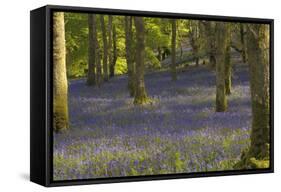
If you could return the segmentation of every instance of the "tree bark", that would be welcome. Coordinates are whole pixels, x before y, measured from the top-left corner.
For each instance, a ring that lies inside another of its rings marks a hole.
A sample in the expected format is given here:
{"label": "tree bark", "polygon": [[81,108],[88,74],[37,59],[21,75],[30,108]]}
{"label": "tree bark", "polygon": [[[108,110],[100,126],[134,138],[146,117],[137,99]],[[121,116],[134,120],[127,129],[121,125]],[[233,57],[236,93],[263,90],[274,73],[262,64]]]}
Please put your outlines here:
{"label": "tree bark", "polygon": [[97,79],[96,83],[98,87],[100,87],[103,81],[102,70],[101,54],[101,52],[99,46],[97,46],[96,49],[96,55],[97,53],[96,57],[97,71]]}
{"label": "tree bark", "polygon": [[88,42],[88,64],[87,85],[95,85],[96,83],[96,76],[95,71],[96,65],[95,67],[96,49],[96,38],[95,38],[97,33],[96,32],[96,20],[94,15],[92,14],[88,14],[88,25],[89,29]]}
{"label": "tree bark", "polygon": [[135,74],[135,67],[134,65],[132,55],[133,57],[132,48],[132,40],[133,42],[132,35],[132,17],[126,16],[125,17],[125,24],[126,48],[126,56],[128,72],[128,87],[130,95],[130,96],[134,96],[135,94],[135,87],[134,82],[135,82],[134,78]]}
{"label": "tree bark", "polygon": [[247,58],[246,45],[245,31],[244,27],[245,29],[244,25],[246,24],[240,23],[240,38],[242,47],[241,51],[243,63],[246,63],[247,62]]}
{"label": "tree bark", "polygon": [[101,52],[99,44],[98,36],[97,29],[98,31],[98,27],[96,24],[96,30],[94,36],[95,34],[96,50],[96,59],[95,57],[96,61],[95,60],[96,64],[96,83],[98,87],[100,87],[103,81],[102,70],[101,56]]}
{"label": "tree bark", "polygon": [[207,46],[207,52],[209,56],[209,67],[212,69],[214,69],[216,65],[216,61],[215,54],[216,53],[215,46],[215,29],[215,22],[207,21],[202,23],[205,29],[205,37],[208,45]]}
{"label": "tree bark", "polygon": [[100,15],[100,20],[102,33],[103,45],[103,79],[104,81],[108,81],[108,54],[107,39],[107,35],[105,23],[104,18],[104,16]]}
{"label": "tree bark", "polygon": [[269,152],[268,148],[269,138],[270,105],[269,80],[269,40],[269,25],[263,24],[247,24],[247,35],[248,39],[247,46],[248,61],[250,69],[250,82],[251,90],[252,112],[252,121],[251,140],[251,144],[249,152],[249,157],[254,157],[259,160],[269,158]]}
{"label": "tree bark", "polygon": [[216,110],[217,112],[221,112],[226,111],[227,107],[226,93],[225,88],[225,52],[227,45],[227,27],[226,23],[221,22],[217,22],[216,25],[215,36],[216,34],[216,39],[215,44],[216,42]]}
{"label": "tree bark", "polygon": [[114,77],[115,73],[115,67],[117,59],[117,40],[116,27],[117,26],[113,25],[112,33],[113,43],[113,58],[112,62],[110,66],[110,77]]}
{"label": "tree bark", "polygon": [[171,47],[171,67],[172,79],[173,81],[177,80],[176,67],[176,20],[174,19],[171,20],[172,26],[172,30]]}
{"label": "tree bark", "polygon": [[[108,18],[108,58],[109,62],[108,60],[109,64],[108,64],[109,66],[109,70],[113,62],[112,53],[112,15],[109,15]],[[110,70],[109,73],[111,74]],[[110,76],[111,78],[111,75]]]}
{"label": "tree bark", "polygon": [[195,62],[195,65],[198,66],[199,66],[199,41],[198,43],[199,39],[199,25],[198,21],[190,21],[189,24],[189,38],[192,49],[193,58]]}
{"label": "tree bark", "polygon": [[138,105],[146,103],[148,100],[147,94],[145,89],[144,74],[144,68],[145,48],[145,35],[144,22],[142,17],[134,17],[134,22],[136,30],[136,89],[134,101],[134,104]]}
{"label": "tree bark", "polygon": [[53,116],[53,127],[54,131],[59,132],[68,129],[68,88],[66,72],[66,61],[65,32],[64,17],[64,13],[60,12],[55,12],[53,16]]}
{"label": "tree bark", "polygon": [[225,91],[227,95],[229,95],[231,94],[232,80],[232,73],[231,56],[231,24],[230,25],[229,23],[225,25],[227,25],[226,34],[227,42],[225,56]]}

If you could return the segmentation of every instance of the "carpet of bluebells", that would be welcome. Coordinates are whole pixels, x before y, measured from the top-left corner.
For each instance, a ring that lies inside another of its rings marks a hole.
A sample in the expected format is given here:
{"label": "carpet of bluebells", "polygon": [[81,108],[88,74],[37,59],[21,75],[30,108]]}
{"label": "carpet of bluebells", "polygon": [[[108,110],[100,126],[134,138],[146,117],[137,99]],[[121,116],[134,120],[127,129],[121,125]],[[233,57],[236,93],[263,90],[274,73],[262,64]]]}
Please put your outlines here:
{"label": "carpet of bluebells", "polygon": [[145,76],[146,90],[153,103],[143,106],[133,106],[133,99],[129,95],[127,88],[127,79],[126,75],[115,77],[100,88],[86,86],[85,79],[70,80],[69,85],[69,102],[70,128],[68,132],[54,135],[54,166],[53,171],[54,180],[63,180],[112,177],[163,174],[231,170],[240,157],[241,151],[249,145],[249,136],[251,117],[249,78],[247,66],[243,65],[235,65],[233,71],[233,86],[232,93],[228,98],[228,112],[215,113],[215,73],[203,66],[187,68],[178,73],[178,80],[172,83],[170,73],[166,71],[150,73]]}

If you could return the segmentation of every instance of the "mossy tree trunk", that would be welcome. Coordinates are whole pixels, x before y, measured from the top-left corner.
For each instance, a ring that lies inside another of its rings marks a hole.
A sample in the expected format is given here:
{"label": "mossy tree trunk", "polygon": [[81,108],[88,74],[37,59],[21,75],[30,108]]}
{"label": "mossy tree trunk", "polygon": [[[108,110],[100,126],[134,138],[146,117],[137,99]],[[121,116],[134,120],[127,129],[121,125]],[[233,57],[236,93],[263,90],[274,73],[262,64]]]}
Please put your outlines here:
{"label": "mossy tree trunk", "polygon": [[218,112],[222,112],[226,111],[227,107],[226,91],[225,86],[225,54],[227,46],[227,24],[222,22],[218,22],[217,21],[215,30],[216,38],[216,42],[215,40],[216,46],[216,55],[215,53],[216,59],[216,111]]}
{"label": "mossy tree trunk", "polygon": [[177,80],[176,67],[176,21],[177,20],[173,19],[171,21],[172,26],[172,30],[171,45],[171,69],[172,79],[173,81]]}
{"label": "mossy tree trunk", "polygon": [[135,75],[135,68],[133,60],[133,54],[132,49],[133,49],[132,45],[133,41],[132,36],[133,38],[132,29],[132,17],[128,16],[125,16],[125,33],[126,39],[125,37],[126,43],[126,56],[128,72],[128,87],[130,95],[130,96],[134,96],[135,94],[135,84],[134,86],[135,79],[134,81]]}
{"label": "mossy tree trunk", "polygon": [[136,61],[136,90],[134,100],[134,104],[138,105],[143,104],[145,104],[148,100],[147,94],[145,89],[144,74],[144,68],[145,48],[145,31],[144,22],[142,17],[134,17],[134,21],[136,32],[136,57],[135,55]]}
{"label": "mossy tree trunk", "polygon": [[[112,15],[109,15],[108,18],[108,63],[109,69],[113,62],[112,53]],[[109,73],[111,73],[110,70]],[[111,77],[110,74],[109,76]]]}
{"label": "mossy tree trunk", "polygon": [[100,15],[100,19],[102,35],[103,43],[103,79],[104,81],[108,81],[108,52],[107,36],[107,32],[104,19],[104,16]]}
{"label": "mossy tree trunk", "polygon": [[227,95],[229,95],[231,94],[232,80],[232,73],[231,56],[231,24],[228,23],[227,26],[226,33],[227,43],[225,53],[225,91]]}
{"label": "mossy tree trunk", "polygon": [[260,160],[268,158],[269,128],[270,109],[269,82],[269,25],[261,24],[248,24],[247,29],[247,34],[248,38],[247,47],[248,61],[250,69],[250,81],[251,91],[252,113],[252,121],[251,140],[251,144],[249,152],[249,156]]}
{"label": "mossy tree trunk", "polygon": [[53,16],[53,116],[54,114],[53,121],[53,127],[54,131],[59,132],[68,129],[68,88],[66,72],[66,55],[65,36],[64,13],[60,12],[55,12]]}
{"label": "mossy tree trunk", "polygon": [[96,31],[96,20],[94,15],[92,14],[88,14],[88,26],[89,30],[88,41],[88,64],[87,85],[95,85],[96,83],[96,74],[95,70],[96,66],[95,62],[96,58],[96,37],[97,32]]}

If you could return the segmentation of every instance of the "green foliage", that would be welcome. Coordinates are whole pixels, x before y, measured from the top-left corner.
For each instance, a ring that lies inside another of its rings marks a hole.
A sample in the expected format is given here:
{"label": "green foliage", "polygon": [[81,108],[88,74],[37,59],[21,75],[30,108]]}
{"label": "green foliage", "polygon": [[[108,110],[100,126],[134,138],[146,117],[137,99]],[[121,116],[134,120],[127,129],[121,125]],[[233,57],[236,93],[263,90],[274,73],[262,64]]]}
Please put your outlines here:
{"label": "green foliage", "polygon": [[170,29],[166,27],[169,26],[168,20],[164,19],[154,18],[147,18],[145,19],[146,31],[146,46],[147,46],[153,50],[157,49],[159,47],[169,47],[170,45]]}
{"label": "green foliage", "polygon": [[151,48],[147,47],[146,46],[145,53],[145,60],[146,68],[149,69],[159,69],[161,66],[160,62],[155,55],[155,54]]}
{"label": "green foliage", "polygon": [[87,69],[88,49],[88,20],[87,14],[75,13],[65,13],[65,27],[66,49],[66,55],[67,73],[68,77],[74,78],[84,76],[85,72],[86,67]]}
{"label": "green foliage", "polygon": [[[176,172],[180,172],[183,171],[184,167],[184,162],[181,160],[180,155],[181,157],[180,152],[176,152],[175,155],[175,166]],[[186,158],[185,161],[187,160]]]}
{"label": "green foliage", "polygon": [[115,70],[115,74],[117,75],[121,75],[127,72],[127,63],[125,58],[123,57],[118,57],[116,63]]}

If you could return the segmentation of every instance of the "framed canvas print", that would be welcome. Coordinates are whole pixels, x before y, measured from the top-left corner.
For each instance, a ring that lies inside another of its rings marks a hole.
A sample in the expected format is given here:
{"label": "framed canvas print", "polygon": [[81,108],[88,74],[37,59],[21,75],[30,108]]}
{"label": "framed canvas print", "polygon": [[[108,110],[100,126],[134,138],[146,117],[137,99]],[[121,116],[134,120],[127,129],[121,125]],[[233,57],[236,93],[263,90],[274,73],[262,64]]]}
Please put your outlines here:
{"label": "framed canvas print", "polygon": [[267,19],[202,15],[93,8],[72,7],[48,5],[31,11],[31,116],[30,175],[31,181],[46,186],[52,186],[133,181],[261,173],[273,173],[273,19]]}

